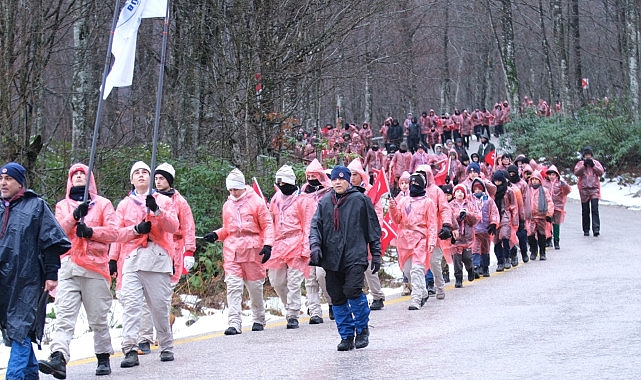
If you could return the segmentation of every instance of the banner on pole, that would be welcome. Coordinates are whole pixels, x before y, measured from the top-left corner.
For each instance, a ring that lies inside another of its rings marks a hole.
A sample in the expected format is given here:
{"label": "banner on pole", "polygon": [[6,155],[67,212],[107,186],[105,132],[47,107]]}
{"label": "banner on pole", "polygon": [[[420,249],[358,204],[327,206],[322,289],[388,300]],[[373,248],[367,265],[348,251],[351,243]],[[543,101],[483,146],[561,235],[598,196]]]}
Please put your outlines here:
{"label": "banner on pole", "polygon": [[120,13],[116,28],[114,33],[111,52],[114,57],[114,62],[106,79],[103,100],[107,98],[114,87],[124,87],[132,85],[138,29],[142,18],[150,18],[165,17],[167,10],[167,0],[127,0]]}

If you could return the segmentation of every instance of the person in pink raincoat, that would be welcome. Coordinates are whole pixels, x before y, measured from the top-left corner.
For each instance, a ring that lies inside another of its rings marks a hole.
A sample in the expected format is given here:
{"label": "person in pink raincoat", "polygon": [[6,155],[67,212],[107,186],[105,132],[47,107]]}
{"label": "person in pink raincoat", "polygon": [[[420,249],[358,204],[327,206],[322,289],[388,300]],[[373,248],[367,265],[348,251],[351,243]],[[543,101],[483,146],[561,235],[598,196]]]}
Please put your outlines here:
{"label": "person in pink raincoat", "polygon": [[401,197],[398,202],[394,199],[390,199],[390,211],[392,220],[399,226],[397,233],[396,243],[399,263],[404,275],[410,279],[412,290],[409,310],[419,310],[429,297],[426,287],[425,277],[426,269],[426,263],[429,263],[429,258],[436,245],[438,219],[434,202],[426,196],[425,185],[425,178],[422,174],[416,173],[410,177],[410,197]]}
{"label": "person in pink raincoat", "polygon": [[[40,361],[41,372],[52,374],[60,379],[66,377],[66,364],[70,358],[70,343],[73,337],[78,314],[82,305],[86,311],[88,323],[93,332],[95,353],[98,360],[96,375],[107,375],[111,373],[109,357],[114,353],[109,330],[108,315],[112,303],[111,278],[109,271],[109,244],[117,239],[115,211],[110,200],[98,195],[93,172],[87,181],[89,169],[86,165],[78,163],[72,165],[68,171],[66,197],[56,204],[55,216],[71,242],[71,249],[61,256],[61,267],[58,272],[58,286],[56,290],[55,303],[56,321],[53,331],[53,339],[50,345],[51,355],[48,360]],[[83,203],[85,189],[88,191],[88,199]]]}
{"label": "person in pink raincoat", "polygon": [[490,252],[490,245],[492,237],[496,232],[500,222],[499,212],[494,201],[489,195],[486,190],[485,184],[480,178],[476,178],[472,183],[473,192],[470,198],[471,203],[476,207],[480,216],[478,223],[474,226],[475,236],[472,253],[472,257],[475,269],[475,279],[481,276],[489,278]]}
{"label": "person in pink raincoat", "polygon": [[118,228],[118,244],[111,244],[109,266],[112,276],[118,275],[117,286],[117,293],[123,308],[122,352],[126,355],[120,365],[123,369],[139,365],[138,356],[138,341],[143,303],[149,306],[157,333],[161,361],[173,361],[173,336],[169,320],[173,290],[171,278],[173,272],[174,242],[173,235],[179,231],[179,222],[171,199],[157,192],[150,193],[150,182],[151,168],[141,160],[132,165],[130,172],[130,179],[133,189],[127,197],[120,201],[116,209],[116,224]]}
{"label": "person in pink raincoat", "polygon": [[[154,181],[157,192],[170,198],[177,215],[179,223],[179,231],[173,235],[174,250],[173,263],[174,267],[171,279],[172,288],[176,286],[180,279],[181,275],[187,275],[195,263],[194,254],[196,249],[195,234],[195,223],[192,211],[187,201],[173,186],[176,173],[174,168],[171,164],[164,162],[156,167],[154,174]],[[140,332],[138,340],[138,350],[139,354],[151,354],[151,346],[154,342],[153,329],[153,323],[150,311],[146,303],[143,306],[143,312],[141,322]]]}
{"label": "person in pink raincoat", "polygon": [[[303,255],[309,257],[310,252],[309,239],[310,226],[319,201],[326,194],[331,191],[332,185],[322,166],[318,160],[313,160],[307,167],[305,172],[307,181],[302,187],[299,201],[304,213],[302,223],[304,239],[303,246]],[[308,266],[309,277],[305,279],[305,285],[307,293],[308,313],[310,316],[310,324],[320,324],[324,322],[321,306],[321,291],[329,305],[329,315],[330,319],[334,319],[332,307],[332,302],[326,289],[325,278],[325,272],[323,268],[319,266]]]}
{"label": "person in pink raincoat", "polygon": [[[382,288],[378,274],[366,269],[364,273],[367,285],[372,298],[372,302],[370,305],[370,310],[379,310],[384,307],[385,295]],[[369,177],[363,168],[360,159],[356,157],[347,167],[351,173],[350,183],[366,195],[368,195],[372,188],[368,181]],[[373,205],[380,224],[382,224],[383,216],[384,212],[383,207],[382,198]],[[371,266],[371,254],[369,254],[368,259]]]}
{"label": "person in pink raincoat", "polygon": [[273,220],[265,202],[251,187],[246,185],[243,173],[235,167],[228,175],[226,179],[226,186],[230,194],[223,206],[222,215],[222,227],[205,235],[203,239],[211,243],[219,240],[223,242],[223,265],[227,290],[228,318],[229,327],[224,331],[225,335],[234,335],[242,333],[242,321],[241,316],[243,287],[247,288],[250,298],[253,320],[252,331],[263,331],[266,322],[263,294],[263,286],[266,274],[264,265],[271,256],[271,252],[274,240]]}
{"label": "person in pink raincoat", "polygon": [[546,223],[552,223],[552,217],[554,213],[554,204],[548,190],[542,185],[543,179],[539,171],[535,170],[530,177],[528,183],[528,187],[524,200],[526,223],[528,234],[528,243],[531,251],[530,260],[535,260],[538,254],[541,261],[546,260]]}
{"label": "person in pink raincoat", "polygon": [[480,218],[480,213],[468,197],[466,188],[462,185],[455,185],[453,191],[454,198],[450,203],[453,222],[458,223],[458,229],[453,231],[453,249],[452,256],[454,264],[455,288],[462,288],[463,266],[465,266],[468,276],[468,281],[472,281],[476,278],[472,258],[472,248],[474,240],[474,227]]}
{"label": "person in pink raincoat", "polygon": [[[403,197],[409,196],[410,176],[410,172],[404,171],[399,180],[399,186],[400,190],[398,194],[394,198],[397,202]],[[403,289],[401,295],[406,296],[411,294],[411,284],[409,283],[409,279],[404,273],[403,278]],[[396,239],[393,239],[389,245],[396,246]]]}
{"label": "person in pink raincoat", "polygon": [[496,188],[496,192],[494,196],[494,201],[499,212],[500,220],[494,235],[494,249],[497,260],[497,266],[496,271],[499,272],[512,267],[518,265],[518,256],[511,256],[511,245],[510,241],[511,237],[519,222],[518,203],[512,187],[508,186],[507,171],[499,170],[492,175],[492,182]]}
{"label": "person in pink raincoat", "polygon": [[444,259],[444,249],[447,245],[446,241],[452,237],[452,230],[456,228],[452,223],[451,210],[449,203],[445,194],[441,188],[436,185],[431,167],[428,165],[421,165],[417,168],[417,172],[423,174],[426,180],[426,195],[435,203],[437,215],[437,234],[438,238],[436,246],[429,258],[429,272],[433,277],[434,284],[428,283],[428,292],[430,292],[430,287],[435,286],[434,291],[437,300],[442,300],[446,297],[444,290],[446,281],[444,276],[447,275],[447,282],[449,282],[449,267],[447,263],[447,259]]}
{"label": "person in pink raincoat", "polygon": [[396,151],[391,161],[389,171],[389,184],[391,187],[392,195],[395,195],[398,191],[398,181],[401,175],[405,171],[409,171],[410,164],[412,156],[412,153],[407,150],[408,148],[407,143],[402,142],[398,151]]}
{"label": "person in pink raincoat", "polygon": [[593,235],[597,238],[600,234],[600,219],[598,206],[600,197],[600,178],[604,173],[604,169],[600,162],[593,158],[593,152],[591,147],[587,146],[582,150],[582,160],[578,161],[574,168],[574,173],[578,178],[577,187],[579,192],[582,209],[582,225],[584,236],[589,236],[591,226]]}
{"label": "person in pink raincoat", "polygon": [[561,179],[559,172],[555,165],[551,165],[546,172],[546,177],[544,183],[543,183],[550,193],[554,204],[554,211],[552,223],[553,243],[556,250],[560,249],[560,226],[563,222],[565,214],[565,205],[567,201],[567,197],[571,191],[571,186]]}
{"label": "person in pink raincoat", "polygon": [[276,172],[275,181],[278,190],[272,198],[269,207],[274,223],[274,240],[271,259],[264,264],[268,271],[270,281],[286,310],[287,329],[295,329],[299,327],[298,319],[301,308],[301,286],[304,278],[309,276],[309,253],[302,248],[308,241],[304,234],[304,212],[298,187],[296,185],[296,177],[292,167],[288,165],[284,165]]}

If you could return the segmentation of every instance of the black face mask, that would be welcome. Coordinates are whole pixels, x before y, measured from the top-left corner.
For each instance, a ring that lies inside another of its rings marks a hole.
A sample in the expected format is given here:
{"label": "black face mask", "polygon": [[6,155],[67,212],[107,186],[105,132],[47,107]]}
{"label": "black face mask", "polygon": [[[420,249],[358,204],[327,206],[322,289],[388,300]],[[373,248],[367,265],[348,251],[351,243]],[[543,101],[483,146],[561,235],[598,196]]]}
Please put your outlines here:
{"label": "black face mask", "polygon": [[84,197],[85,186],[74,186],[70,188],[69,196],[70,198],[77,201],[82,201]]}
{"label": "black face mask", "polygon": [[399,149],[399,152],[403,153],[407,152],[407,150]]}
{"label": "black face mask", "polygon": [[410,184],[409,190],[410,192],[410,197],[415,197],[422,196],[426,194],[425,188],[417,184]]}
{"label": "black face mask", "polygon": [[293,185],[285,183],[279,183],[281,184],[277,184],[277,186],[281,192],[285,195],[290,195],[294,193],[299,188],[295,185]]}
{"label": "black face mask", "polygon": [[371,149],[374,151],[378,151],[379,148],[377,147],[372,147]]}
{"label": "black face mask", "polygon": [[308,184],[315,187],[321,186],[321,182],[317,179],[310,179],[312,180],[308,180]]}
{"label": "black face mask", "polygon": [[519,177],[518,173],[516,173],[510,172],[508,178],[511,183],[515,184],[519,182],[520,181],[520,177]]}

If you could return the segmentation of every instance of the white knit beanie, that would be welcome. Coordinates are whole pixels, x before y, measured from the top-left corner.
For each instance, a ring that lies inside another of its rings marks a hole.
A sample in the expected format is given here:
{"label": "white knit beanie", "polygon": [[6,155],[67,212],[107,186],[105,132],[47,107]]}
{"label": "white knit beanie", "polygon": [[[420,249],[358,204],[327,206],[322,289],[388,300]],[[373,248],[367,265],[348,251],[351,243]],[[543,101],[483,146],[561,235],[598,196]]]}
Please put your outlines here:
{"label": "white knit beanie", "polygon": [[135,171],[139,169],[143,169],[147,170],[151,175],[151,170],[150,168],[145,162],[141,161],[136,161],[132,166],[130,172],[130,178],[131,180],[133,176]]}
{"label": "white knit beanie", "polygon": [[245,189],[245,179],[243,174],[238,168],[234,168],[228,175],[226,179],[226,186],[228,190],[237,189]]}
{"label": "white knit beanie", "polygon": [[296,183],[296,177],[292,167],[288,165],[283,165],[276,173],[276,183],[281,182],[286,183],[291,185],[295,185]]}

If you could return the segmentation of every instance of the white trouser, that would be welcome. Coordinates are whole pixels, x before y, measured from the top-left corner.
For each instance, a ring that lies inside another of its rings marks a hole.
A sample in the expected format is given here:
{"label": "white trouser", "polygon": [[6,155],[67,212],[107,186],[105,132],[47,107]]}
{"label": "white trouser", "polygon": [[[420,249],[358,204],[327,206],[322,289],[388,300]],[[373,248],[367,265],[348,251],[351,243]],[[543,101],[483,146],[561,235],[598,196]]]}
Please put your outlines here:
{"label": "white trouser", "polygon": [[[320,285],[320,281],[324,281],[325,271],[320,267],[310,266],[310,270],[309,277],[305,280],[305,284],[307,299],[308,312],[311,317],[315,316],[322,317],[321,301],[320,296],[321,289]],[[327,297],[328,301],[329,299],[328,295]]]}
{"label": "white trouser", "polygon": [[379,277],[377,273],[372,274],[371,265],[371,259],[368,263],[367,269],[365,271],[365,277],[367,285],[369,289],[369,293],[373,296],[373,300],[385,300],[385,296],[382,290]]}
{"label": "white trouser", "polygon": [[173,351],[173,336],[169,321],[169,316],[171,304],[171,298],[173,290],[170,283],[170,273],[139,271],[122,273],[122,288],[120,293],[123,310],[122,351],[126,353],[137,348],[143,305],[147,302],[157,334],[160,351]]}
{"label": "white trouser", "polygon": [[301,285],[304,277],[303,272],[298,269],[285,266],[280,268],[272,269],[268,271],[270,282],[286,309],[286,319],[297,319],[300,314],[301,304]]}
{"label": "white trouser", "polygon": [[247,288],[250,297],[253,322],[266,325],[264,301],[263,298],[263,289],[264,279],[253,281],[245,281],[240,277],[233,275],[226,275],[225,280],[227,291],[228,319],[229,326],[241,331],[242,327],[242,320],[241,316],[243,285]]}
{"label": "white trouser", "polygon": [[404,264],[403,271],[404,275],[409,279],[412,287],[411,300],[411,304],[415,306],[420,307],[422,299],[428,297],[426,286],[425,277],[425,267],[423,264],[413,263],[411,259],[408,259]]}
{"label": "white trouser", "polygon": [[70,356],[69,345],[74,333],[76,322],[81,305],[84,305],[89,326],[93,332],[94,344],[94,350],[96,354],[108,353],[114,354],[109,331],[108,316],[112,301],[112,295],[108,281],[104,277],[98,278],[92,278],[80,276],[75,276],[63,279],[58,282],[54,307],[56,315],[53,338],[50,348],[52,352],[58,351],[62,353],[68,363]]}
{"label": "white trouser", "polygon": [[153,344],[154,340],[154,328],[152,314],[146,301],[143,304],[141,317],[140,328],[139,332],[138,343],[142,343],[146,342],[152,344]]}

